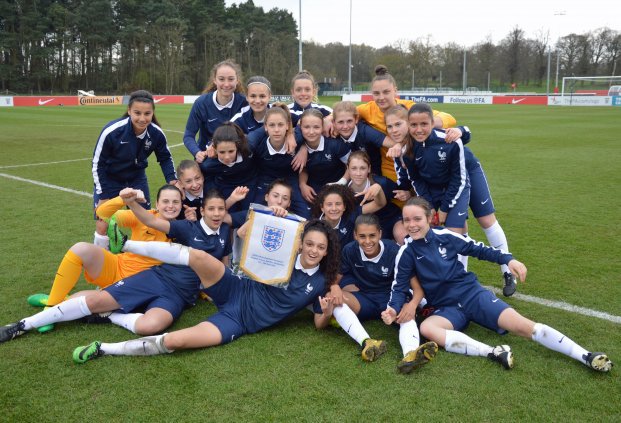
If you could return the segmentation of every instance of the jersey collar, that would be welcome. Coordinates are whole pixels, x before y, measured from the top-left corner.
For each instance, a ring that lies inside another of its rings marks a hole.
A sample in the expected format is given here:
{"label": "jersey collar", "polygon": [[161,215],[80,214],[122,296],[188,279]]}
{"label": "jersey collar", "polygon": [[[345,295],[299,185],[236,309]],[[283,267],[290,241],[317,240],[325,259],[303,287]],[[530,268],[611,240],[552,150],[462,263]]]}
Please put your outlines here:
{"label": "jersey collar", "polygon": [[306,146],[310,154],[311,153],[317,152],[319,151],[323,151],[324,149],[325,140],[323,134],[320,139],[319,145],[318,145],[317,149],[314,149],[310,148],[307,144]]}
{"label": "jersey collar", "polygon": [[353,143],[355,140],[358,134],[358,130],[357,126],[354,126],[354,129],[351,135],[348,139],[341,137],[345,143]]}
{"label": "jersey collar", "polygon": [[232,98],[227,104],[223,105],[220,105],[217,101],[217,91],[214,91],[212,96],[213,102],[216,108],[221,111],[222,110],[226,108],[232,108],[235,98],[235,94],[234,92]]}
{"label": "jersey collar", "polygon": [[216,230],[215,231],[208,227],[206,223],[205,223],[203,219],[200,219],[200,223],[201,227],[207,235],[219,235],[219,228]]}
{"label": "jersey collar", "polygon": [[218,161],[228,167],[232,167],[236,164],[241,163],[243,160],[243,158],[241,154],[239,152],[237,155],[236,161],[230,164],[224,164],[219,158]]}
{"label": "jersey collar", "polygon": [[267,148],[270,155],[283,154],[287,154],[287,151],[286,144],[285,142],[280,150],[275,150],[272,146],[269,141],[269,136],[266,141],[267,145]]}
{"label": "jersey collar", "polygon": [[298,254],[295,264],[295,269],[299,270],[306,274],[310,276],[314,275],[319,269],[319,265],[316,266],[310,269],[307,269],[303,267],[302,266],[300,258],[300,254]]}
{"label": "jersey collar", "polygon": [[378,255],[372,258],[367,258],[365,254],[362,249],[362,248],[359,247],[360,252],[362,261],[377,263],[378,263],[382,256],[385,248],[383,243],[380,239],[379,243],[380,245],[380,251]]}

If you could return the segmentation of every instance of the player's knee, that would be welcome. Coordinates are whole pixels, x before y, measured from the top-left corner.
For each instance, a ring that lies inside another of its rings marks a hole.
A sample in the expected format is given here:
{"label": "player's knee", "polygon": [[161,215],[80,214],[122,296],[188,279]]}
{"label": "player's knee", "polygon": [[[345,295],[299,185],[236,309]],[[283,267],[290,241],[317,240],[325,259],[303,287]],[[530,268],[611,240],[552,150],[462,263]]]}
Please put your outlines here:
{"label": "player's knee", "polygon": [[101,219],[100,219],[96,221],[96,232],[100,235],[106,235],[108,227],[108,223],[105,221]]}
{"label": "player's knee", "polygon": [[166,319],[156,318],[152,318],[143,316],[136,321],[135,330],[136,334],[145,336],[152,335],[160,333],[164,330],[169,326],[171,322]]}

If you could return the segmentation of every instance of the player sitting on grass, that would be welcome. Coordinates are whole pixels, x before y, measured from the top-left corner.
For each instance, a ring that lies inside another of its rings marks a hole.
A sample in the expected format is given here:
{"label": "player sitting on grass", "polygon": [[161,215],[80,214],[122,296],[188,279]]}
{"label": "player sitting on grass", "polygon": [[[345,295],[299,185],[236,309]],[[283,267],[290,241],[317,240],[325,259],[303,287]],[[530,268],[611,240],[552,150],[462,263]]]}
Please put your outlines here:
{"label": "player sitting on grass", "polygon": [[488,290],[482,287],[474,273],[465,271],[458,259],[458,254],[467,255],[507,266],[521,281],[525,280],[527,270],[524,264],[514,259],[511,254],[477,243],[470,238],[442,228],[431,229],[432,212],[429,203],[420,197],[409,199],[403,210],[403,220],[409,236],[398,254],[395,280],[388,308],[381,314],[385,324],[391,324],[401,309],[413,278],[414,299],[421,298],[422,290],[429,305],[436,309],[420,326],[420,332],[426,338],[444,347],[447,351],[465,355],[486,357],[501,364],[506,369],[513,368],[513,354],[508,344],[492,347],[471,338],[462,332],[471,320],[498,333],[511,332],[537,342],[550,349],[564,354],[597,371],[609,372],[614,365],[605,353],[588,351],[558,331],[542,323],[536,323],[524,317]]}
{"label": "player sitting on grass", "polygon": [[[390,290],[394,277],[395,260],[400,247],[393,241],[380,239],[382,234],[378,217],[372,214],[362,214],[356,218],[354,232],[355,241],[348,244],[342,250],[339,283],[331,286],[331,292],[321,302],[323,315],[315,319],[317,328],[327,327],[332,315],[341,327],[357,342],[362,346],[362,359],[366,361],[374,361],[386,351],[385,341],[371,339],[360,320],[379,319],[390,297]],[[404,306],[397,322],[400,326],[399,337],[404,357],[397,366],[399,372],[408,373],[431,360],[437,351],[438,347],[435,342],[428,342],[421,345],[418,328],[414,319],[416,306],[422,298],[417,298]]]}

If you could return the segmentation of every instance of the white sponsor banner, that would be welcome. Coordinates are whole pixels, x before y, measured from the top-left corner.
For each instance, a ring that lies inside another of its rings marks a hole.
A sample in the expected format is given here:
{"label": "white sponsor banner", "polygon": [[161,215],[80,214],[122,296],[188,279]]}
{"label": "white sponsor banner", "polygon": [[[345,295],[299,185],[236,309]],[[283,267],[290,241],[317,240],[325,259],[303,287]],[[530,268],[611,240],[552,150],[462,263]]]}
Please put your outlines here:
{"label": "white sponsor banner", "polygon": [[13,97],[4,96],[0,96],[0,107],[12,107],[14,106],[13,101]]}
{"label": "white sponsor banner", "polygon": [[463,104],[493,104],[493,96],[456,96],[444,95],[444,103]]}
{"label": "white sponsor banner", "polygon": [[362,100],[362,95],[360,94],[343,94],[342,97],[342,101],[348,101],[357,102],[361,102]]}
{"label": "white sponsor banner", "polygon": [[192,104],[201,96],[195,95],[190,96],[186,95],[185,97],[184,95],[184,99],[183,103],[186,104]]}
{"label": "white sponsor banner", "polygon": [[248,217],[250,228],[245,237],[240,263],[241,270],[252,279],[265,284],[278,284],[288,282],[293,269],[300,242],[300,237],[303,230],[303,218],[290,214],[285,218],[275,217],[269,208],[256,204],[252,204]]}
{"label": "white sponsor banner", "polygon": [[552,96],[548,97],[548,105],[553,106],[612,106],[612,97],[608,96],[569,96]]}

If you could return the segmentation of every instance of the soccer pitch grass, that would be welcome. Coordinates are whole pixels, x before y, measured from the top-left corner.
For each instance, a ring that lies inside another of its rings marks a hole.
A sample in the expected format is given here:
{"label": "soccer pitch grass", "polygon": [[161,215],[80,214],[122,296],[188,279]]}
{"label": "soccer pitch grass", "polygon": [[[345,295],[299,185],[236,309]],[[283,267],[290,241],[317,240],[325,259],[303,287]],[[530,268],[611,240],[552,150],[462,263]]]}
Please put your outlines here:
{"label": "soccer pitch grass", "polygon": [[[148,420],[259,421],[393,421],[417,420],[482,421],[511,420],[548,421],[619,421],[621,417],[621,323],[512,298],[506,301],[527,317],[556,328],[586,348],[606,352],[617,365],[610,374],[595,373],[579,363],[512,334],[503,337],[472,324],[465,333],[490,345],[510,344],[517,364],[508,372],[489,360],[440,352],[433,362],[408,376],[397,374],[395,367],[401,356],[397,330],[374,321],[364,325],[373,337],[386,340],[389,352],[376,363],[362,363],[357,345],[340,329],[314,330],[310,312],[305,311],[274,328],[221,347],[157,357],[107,357],[77,366],[70,359],[74,347],[96,340],[115,342],[136,336],[114,325],[59,324],[48,334],[31,333],[0,346],[0,404],[4,421],[144,421]],[[451,113],[474,133],[470,146],[483,164],[490,184],[498,218],[507,235],[511,252],[529,267],[527,283],[518,285],[518,293],[621,316],[620,212],[621,108],[510,106],[470,106],[443,104],[437,108]],[[91,241],[94,225],[92,220],[90,158],[102,125],[124,113],[121,107],[0,108],[0,270],[0,325],[12,322],[39,311],[25,304],[28,294],[48,291],[58,265],[66,250],[77,241]],[[189,106],[161,105],[155,111],[166,134],[176,163],[190,156],[181,143]],[[501,288],[501,276],[497,265],[470,259],[470,267],[484,284]],[[171,330],[191,326],[216,310],[211,304],[200,302],[174,323]],[[154,156],[147,171],[153,194],[164,181]],[[473,218],[469,220],[471,237],[487,242]],[[75,190],[69,192],[24,180]],[[90,288],[82,279],[78,289]]]}

